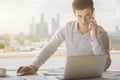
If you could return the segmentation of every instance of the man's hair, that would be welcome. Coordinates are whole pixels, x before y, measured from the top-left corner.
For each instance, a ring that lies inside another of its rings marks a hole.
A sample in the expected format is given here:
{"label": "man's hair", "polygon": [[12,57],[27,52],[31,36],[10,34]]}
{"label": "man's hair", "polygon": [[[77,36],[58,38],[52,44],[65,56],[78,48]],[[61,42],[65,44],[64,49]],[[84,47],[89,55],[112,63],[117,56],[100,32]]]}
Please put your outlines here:
{"label": "man's hair", "polygon": [[93,1],[94,0],[73,0],[72,6],[74,11],[77,10],[82,10],[87,8],[94,9],[93,4],[94,6]]}

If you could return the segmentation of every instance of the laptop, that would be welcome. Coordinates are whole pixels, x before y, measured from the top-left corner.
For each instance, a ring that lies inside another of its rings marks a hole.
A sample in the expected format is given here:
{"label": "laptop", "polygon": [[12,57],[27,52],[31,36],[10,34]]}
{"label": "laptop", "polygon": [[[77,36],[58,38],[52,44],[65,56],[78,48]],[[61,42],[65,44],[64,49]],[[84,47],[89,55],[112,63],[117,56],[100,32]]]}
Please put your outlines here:
{"label": "laptop", "polygon": [[103,72],[104,72],[104,70],[107,58],[107,55],[87,55],[85,56],[68,56],[67,59],[66,67],[64,73],[64,75],[61,75],[57,76],[57,78],[65,80],[63,79],[75,79],[88,78],[92,78],[101,77]]}

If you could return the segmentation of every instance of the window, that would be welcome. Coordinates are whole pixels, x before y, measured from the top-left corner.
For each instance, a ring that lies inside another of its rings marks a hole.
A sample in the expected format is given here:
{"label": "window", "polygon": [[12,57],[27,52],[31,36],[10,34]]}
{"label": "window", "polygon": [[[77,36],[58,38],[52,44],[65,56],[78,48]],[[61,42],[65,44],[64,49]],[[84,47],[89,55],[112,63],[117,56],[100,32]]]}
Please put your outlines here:
{"label": "window", "polygon": [[[51,38],[59,28],[64,26],[68,21],[74,20],[76,19],[74,16],[71,5],[73,0],[0,0],[0,66],[5,67],[7,66],[5,64],[9,63],[11,59],[11,64],[7,64],[10,66],[14,65],[16,67],[26,64],[30,64],[30,62],[32,62],[33,57],[37,55],[35,54],[39,54],[40,50],[44,47],[43,46],[47,44]],[[99,24],[108,32],[110,40],[110,49],[111,53],[120,53],[120,5],[120,1],[118,0],[94,0],[95,8],[95,18],[98,24]],[[63,56],[65,52],[65,49],[64,42],[58,49],[55,54],[55,56]],[[22,63],[16,64],[16,58],[17,60]],[[21,60],[27,60],[23,63],[22,64],[23,61]]]}

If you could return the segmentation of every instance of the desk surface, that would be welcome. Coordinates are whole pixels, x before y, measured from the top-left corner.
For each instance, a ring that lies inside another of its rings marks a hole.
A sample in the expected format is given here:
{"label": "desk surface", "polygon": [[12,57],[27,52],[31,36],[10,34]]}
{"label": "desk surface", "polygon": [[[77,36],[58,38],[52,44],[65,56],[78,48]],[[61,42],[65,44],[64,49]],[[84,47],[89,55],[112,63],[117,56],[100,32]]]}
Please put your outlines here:
{"label": "desk surface", "polygon": [[[5,77],[0,77],[0,80],[60,80],[55,77],[57,76],[52,76],[44,75],[43,72],[45,71],[38,71],[38,73],[33,75],[19,76],[16,75],[16,71],[7,71],[7,76]],[[87,79],[78,79],[81,80],[120,80],[120,71],[108,71],[103,73],[103,77],[101,78]],[[41,79],[38,78],[43,78]]]}

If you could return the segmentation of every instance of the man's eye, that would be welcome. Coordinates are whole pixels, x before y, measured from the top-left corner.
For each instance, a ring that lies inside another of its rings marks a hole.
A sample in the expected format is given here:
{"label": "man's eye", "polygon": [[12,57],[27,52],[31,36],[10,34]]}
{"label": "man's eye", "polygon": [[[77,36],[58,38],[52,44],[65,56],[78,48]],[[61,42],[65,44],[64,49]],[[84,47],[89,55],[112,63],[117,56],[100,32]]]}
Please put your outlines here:
{"label": "man's eye", "polygon": [[91,16],[92,15],[87,15],[86,18],[90,18]]}
{"label": "man's eye", "polygon": [[78,16],[80,18],[83,16]]}

